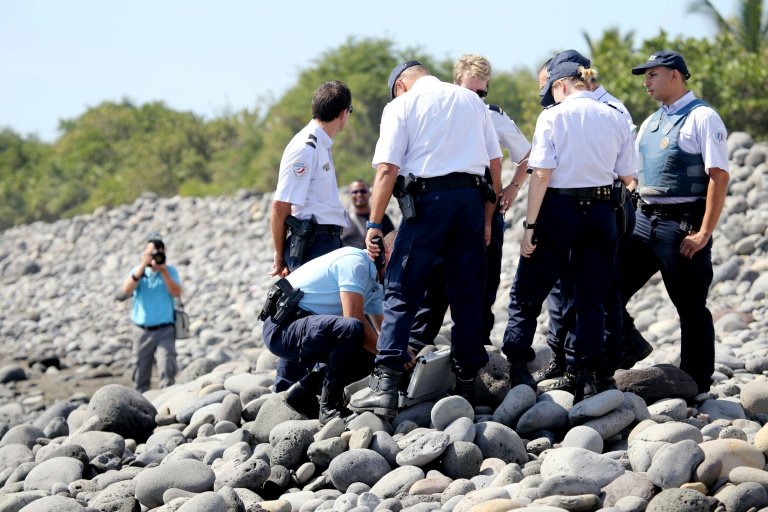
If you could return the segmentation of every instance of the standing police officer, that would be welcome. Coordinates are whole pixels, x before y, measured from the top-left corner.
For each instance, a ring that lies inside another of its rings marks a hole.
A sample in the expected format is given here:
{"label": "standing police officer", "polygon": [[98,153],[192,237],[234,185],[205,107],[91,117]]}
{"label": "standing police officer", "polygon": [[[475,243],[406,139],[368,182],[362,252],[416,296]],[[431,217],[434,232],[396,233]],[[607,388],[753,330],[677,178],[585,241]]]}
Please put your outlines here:
{"label": "standing police officer", "polygon": [[496,204],[490,202],[484,178],[485,168],[489,165],[496,196],[500,193],[501,150],[488,110],[476,93],[457,85],[441,82],[417,61],[409,61],[394,67],[387,84],[393,100],[383,110],[379,138],[373,159],[376,175],[366,243],[372,258],[380,251],[370,240],[381,235],[381,220],[397,182],[397,195],[404,217],[394,247],[386,277],[384,318],[375,369],[368,392],[350,402],[350,409],[393,416],[397,409],[397,388],[406,365],[413,359],[408,350],[409,334],[415,314],[424,295],[433,261],[440,255],[445,260],[447,290],[454,324],[452,331],[452,367],[457,379],[457,393],[467,396],[473,390],[476,373],[489,360],[482,342],[482,299],[485,270],[485,245],[490,241],[492,217]]}
{"label": "standing police officer", "polygon": [[[701,393],[708,391],[711,385],[714,368],[715,339],[712,315],[705,304],[713,275],[711,256],[712,236],[723,207],[729,180],[725,125],[717,113],[688,89],[687,80],[690,76],[686,63],[679,53],[664,49],[651,55],[647,62],[632,69],[634,75],[644,75],[644,86],[650,96],[661,102],[661,108],[642,123],[638,136],[638,190],[641,199],[635,228],[623,266],[622,300],[626,303],[659,269],[668,293],[680,316],[681,336],[681,368],[695,380]],[[625,323],[632,322],[627,315]]]}
{"label": "standing police officer", "polygon": [[537,388],[525,365],[535,357],[531,347],[542,303],[559,277],[567,275],[571,277],[576,317],[574,347],[577,369],[574,400],[578,401],[597,392],[595,372],[602,362],[604,346],[604,301],[612,276],[618,232],[612,193],[614,181],[620,179],[626,186],[632,182],[636,158],[629,125],[616,110],[595,100],[588,87],[595,72],[565,56],[562,60],[554,59],[549,71],[549,78],[542,92],[542,106],[554,105],[542,112],[537,121],[529,164],[533,171],[529,187],[527,212],[518,268],[510,293],[509,318],[502,349],[510,362],[510,382],[512,387],[522,384]]}
{"label": "standing police officer", "polygon": [[[345,84],[339,81],[324,82],[314,91],[312,99],[312,120],[294,136],[284,151],[280,165],[277,188],[273,197],[270,219],[270,224],[274,250],[274,259],[270,275],[284,277],[307,261],[342,247],[341,238],[342,229],[349,226],[345,210],[338,196],[338,188],[331,150],[334,136],[343,130],[352,111],[351,92]],[[306,374],[306,370],[302,365],[279,360],[274,391],[282,391]],[[289,235],[287,223],[291,224]]]}
{"label": "standing police officer", "polygon": [[[492,219],[491,241],[486,248],[486,264],[485,287],[483,298],[483,343],[491,346],[490,334],[495,320],[492,310],[496,297],[500,280],[504,224],[504,213],[515,199],[521,187],[527,178],[525,162],[530,152],[531,145],[514,122],[498,105],[487,105],[501,147],[508,150],[511,160],[516,163],[516,169],[511,181],[503,190],[500,200]],[[442,324],[449,305],[445,287],[445,269],[441,261],[434,265],[430,284],[421,307],[416,316],[411,332],[411,338],[423,345],[432,343],[437,335]],[[479,55],[464,54],[455,62],[453,70],[454,83],[477,93],[480,98],[487,98],[491,76],[491,65],[487,59]]]}

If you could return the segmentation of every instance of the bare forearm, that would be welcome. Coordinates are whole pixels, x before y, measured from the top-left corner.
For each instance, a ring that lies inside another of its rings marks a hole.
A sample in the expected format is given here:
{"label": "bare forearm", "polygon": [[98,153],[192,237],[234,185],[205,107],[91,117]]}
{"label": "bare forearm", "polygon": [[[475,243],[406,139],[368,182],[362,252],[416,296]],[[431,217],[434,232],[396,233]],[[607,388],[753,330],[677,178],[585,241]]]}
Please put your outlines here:
{"label": "bare forearm", "polygon": [[377,166],[376,175],[374,182],[373,191],[371,199],[371,210],[370,217],[371,221],[381,223],[392,194],[399,170],[397,166],[386,163],[382,163]]}

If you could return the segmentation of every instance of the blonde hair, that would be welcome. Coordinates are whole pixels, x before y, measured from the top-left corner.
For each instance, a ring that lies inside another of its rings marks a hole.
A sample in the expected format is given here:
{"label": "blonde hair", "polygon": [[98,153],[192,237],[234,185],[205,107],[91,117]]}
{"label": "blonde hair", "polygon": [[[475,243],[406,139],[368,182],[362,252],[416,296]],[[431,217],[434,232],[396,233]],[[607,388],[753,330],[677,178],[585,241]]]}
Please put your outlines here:
{"label": "blonde hair", "polygon": [[584,88],[589,90],[590,84],[597,81],[597,70],[593,68],[586,68],[583,66],[578,66],[578,75],[562,79],[567,81],[576,89],[580,89]]}
{"label": "blonde hair", "polygon": [[491,75],[491,66],[488,60],[484,57],[474,54],[464,54],[455,63],[453,69],[453,77],[454,83],[458,84],[466,75],[479,80],[490,81]]}

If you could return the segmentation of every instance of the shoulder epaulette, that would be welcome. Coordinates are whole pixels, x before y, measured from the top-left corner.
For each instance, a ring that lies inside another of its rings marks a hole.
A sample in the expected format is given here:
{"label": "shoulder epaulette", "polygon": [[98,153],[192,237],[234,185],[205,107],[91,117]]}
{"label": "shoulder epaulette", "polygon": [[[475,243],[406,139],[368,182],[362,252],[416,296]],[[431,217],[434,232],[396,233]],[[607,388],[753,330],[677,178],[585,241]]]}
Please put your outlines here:
{"label": "shoulder epaulette", "polygon": [[313,147],[311,148],[316,148],[317,137],[315,135],[311,134],[309,134],[308,139],[306,142],[306,145]]}
{"label": "shoulder epaulette", "polygon": [[488,108],[491,110],[498,113],[503,115],[505,113],[502,108],[496,105],[490,104],[489,103]]}

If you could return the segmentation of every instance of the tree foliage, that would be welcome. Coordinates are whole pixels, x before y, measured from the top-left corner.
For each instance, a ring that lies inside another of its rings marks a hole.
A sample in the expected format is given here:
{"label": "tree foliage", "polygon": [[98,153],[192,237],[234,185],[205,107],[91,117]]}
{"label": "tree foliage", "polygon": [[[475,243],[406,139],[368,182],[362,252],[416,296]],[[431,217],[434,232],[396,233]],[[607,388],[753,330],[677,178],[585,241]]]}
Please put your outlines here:
{"label": "tree foliage", "polygon": [[[101,205],[110,206],[132,201],[146,190],[166,196],[228,194],[244,187],[263,192],[275,189],[281,155],[290,138],[310,120],[312,91],[323,81],[338,79],[350,85],[355,109],[346,127],[334,140],[334,158],[341,185],[357,178],[372,179],[371,160],[377,139],[381,111],[389,100],[386,84],[391,67],[402,60],[417,58],[441,79],[451,81],[452,60],[436,60],[419,48],[398,49],[390,39],[349,39],[336,48],[320,55],[309,68],[299,71],[295,85],[276,100],[207,120],[189,112],[177,112],[158,102],[137,105],[127,99],[93,106],[77,118],[61,121],[62,136],[51,145],[34,137],[24,138],[9,129],[0,130],[0,229],[24,222],[46,220],[87,212]],[[719,111],[730,131],[744,130],[761,139],[768,135],[768,98],[763,91],[768,80],[768,48],[750,52],[732,32],[725,31],[710,39],[670,38],[664,33],[636,44],[634,34],[608,29],[598,38],[587,37],[594,67],[599,70],[601,83],[628,106],[637,125],[658,107],[643,89],[641,78],[630,74],[631,67],[644,62],[653,51],[671,47],[684,55],[692,74],[689,87]],[[530,138],[540,111],[536,70],[518,68],[508,71],[494,70],[487,102],[500,105]]]}

